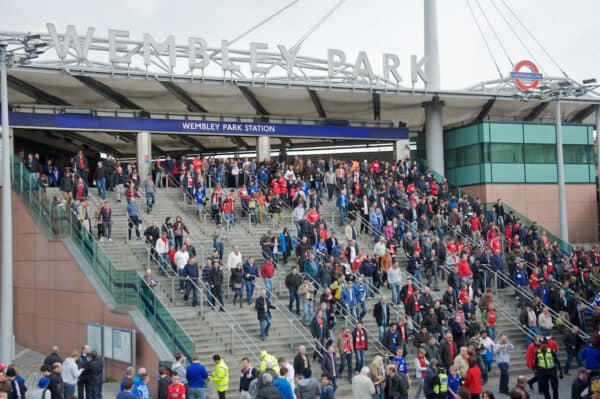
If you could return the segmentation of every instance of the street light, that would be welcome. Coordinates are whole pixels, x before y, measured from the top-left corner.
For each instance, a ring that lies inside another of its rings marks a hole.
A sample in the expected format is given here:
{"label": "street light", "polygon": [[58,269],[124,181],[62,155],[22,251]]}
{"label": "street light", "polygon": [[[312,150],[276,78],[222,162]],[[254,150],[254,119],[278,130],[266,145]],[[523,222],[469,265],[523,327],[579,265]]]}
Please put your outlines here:
{"label": "street light", "polygon": [[598,87],[595,78],[582,80],[582,84],[573,83],[575,82],[568,80],[550,82],[550,85],[543,85],[538,88],[539,93],[548,100],[555,99],[556,109],[555,108],[556,116],[555,120],[556,136],[557,172],[558,182],[559,206],[560,239],[568,245],[569,239],[566,192],[564,170],[564,162],[562,128],[561,105],[561,98],[578,97],[582,96]]}
{"label": "street light", "polygon": [[0,39],[0,97],[1,107],[0,114],[2,121],[2,203],[1,207],[2,217],[2,258],[1,262],[2,270],[0,321],[0,362],[4,364],[11,364],[14,358],[13,336],[14,332],[13,303],[13,281],[12,232],[11,176],[11,162],[9,124],[8,103],[7,70],[15,64],[23,63],[37,57],[43,53],[43,48],[47,46],[47,43],[40,41],[40,35],[30,35],[20,38],[14,38]]}

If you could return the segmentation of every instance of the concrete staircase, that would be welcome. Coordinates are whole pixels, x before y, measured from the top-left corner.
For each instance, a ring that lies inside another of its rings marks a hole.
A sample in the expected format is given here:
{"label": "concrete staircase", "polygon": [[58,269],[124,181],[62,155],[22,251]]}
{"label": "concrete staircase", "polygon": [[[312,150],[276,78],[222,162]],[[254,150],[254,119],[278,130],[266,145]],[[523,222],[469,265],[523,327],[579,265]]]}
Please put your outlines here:
{"label": "concrete staircase", "polygon": [[[148,252],[144,241],[127,240],[127,222],[125,210],[125,201],[117,204],[115,193],[108,192],[107,197],[111,202],[113,210],[112,242],[105,241],[100,244],[117,268],[142,271],[150,265],[155,271],[155,279],[160,282],[155,291],[177,321],[194,341],[196,352],[210,370],[212,354],[219,353],[230,367],[231,373],[230,390],[233,395],[237,390],[236,370],[243,356],[257,357],[262,349],[277,357],[284,356],[291,363],[298,345],[305,344],[311,353],[310,331],[302,325],[297,317],[286,309],[289,299],[289,295],[284,283],[285,277],[296,260],[292,257],[286,267],[281,263],[276,272],[273,283],[278,309],[273,312],[271,333],[267,340],[259,342],[259,326],[253,306],[251,310],[246,304],[241,308],[232,305],[232,293],[227,287],[229,272],[224,269],[225,279],[224,292],[225,314],[211,310],[205,302],[203,312],[183,302],[182,296],[178,291],[178,283],[170,278],[158,274],[154,262],[148,260]],[[189,236],[198,253],[200,265],[212,252],[212,233],[215,227],[211,221],[195,215],[193,206],[186,205],[179,189],[160,189],[152,215],[145,214],[144,198],[139,201],[140,216],[144,223],[144,228],[155,219],[160,227],[167,216],[181,215],[189,231]],[[266,214],[262,225],[250,225],[247,219],[242,219],[227,233],[224,261],[234,245],[238,245],[245,261],[249,257],[254,257],[258,265],[262,264],[261,250],[258,244],[260,237],[273,227],[269,218]],[[497,335],[506,334],[516,347],[511,363],[511,374],[527,374],[524,354],[526,349],[524,334],[511,321],[498,317]],[[343,227],[338,226],[337,211],[334,203],[325,200],[320,211],[326,218],[329,230],[335,231],[338,238],[343,239]],[[496,304],[509,314],[518,315],[511,288],[497,291]],[[371,312],[378,297],[368,299],[367,312],[363,322],[371,337],[371,342],[377,339],[378,330]],[[371,252],[373,245],[371,236],[361,235],[358,241],[361,248]],[[295,230],[290,215],[291,210],[284,210],[283,224],[295,235]],[[350,385],[340,380],[338,393],[340,397],[352,391]],[[365,358],[365,364],[369,363],[378,352],[375,345],[370,345],[370,349]],[[339,316],[334,336],[338,335],[341,328],[348,323]],[[394,309],[393,318],[403,314],[403,308]],[[444,287],[442,282],[441,291],[432,293],[435,299],[440,298]],[[391,290],[382,287],[381,292],[391,298]],[[257,283],[257,289],[261,288],[261,282]],[[407,263],[401,260],[401,267]],[[408,274],[403,270],[405,279]],[[257,359],[252,360],[257,366]],[[409,351],[414,354],[414,348]]]}

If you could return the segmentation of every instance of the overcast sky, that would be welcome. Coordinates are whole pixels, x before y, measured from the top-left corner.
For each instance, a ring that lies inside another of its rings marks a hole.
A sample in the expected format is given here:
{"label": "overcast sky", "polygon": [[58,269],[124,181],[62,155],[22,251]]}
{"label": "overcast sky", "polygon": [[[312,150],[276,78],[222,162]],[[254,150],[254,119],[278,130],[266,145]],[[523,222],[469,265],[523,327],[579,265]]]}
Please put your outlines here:
{"label": "overcast sky", "polygon": [[[75,25],[81,34],[89,26],[96,26],[96,36],[107,37],[107,28],[129,30],[131,39],[141,40],[144,32],[150,33],[160,41],[168,34],[174,34],[178,44],[186,44],[188,35],[205,38],[211,46],[219,46],[221,39],[232,39],[291,0],[187,0],[104,0],[100,1],[62,0],[41,1],[25,0],[1,0],[0,30],[33,31],[46,32],[45,22],[54,22],[61,33],[69,23]],[[423,0],[348,0],[303,44],[300,54],[326,59],[327,47],[345,50],[352,63],[358,50],[366,50],[377,74],[381,75],[381,55],[386,52],[396,53],[402,62],[401,72],[405,81],[410,80],[409,72],[410,54],[423,55]],[[591,77],[600,78],[600,25],[598,21],[600,2],[593,0],[505,0],[569,75],[579,80]],[[497,79],[498,73],[473,20],[465,0],[438,0],[439,33],[441,54],[442,84],[443,89],[463,88],[484,80]],[[513,61],[532,57],[522,46],[493,6],[497,5],[520,35],[546,75],[557,75],[559,70],[524,31],[504,7],[501,0],[469,0],[489,41],[502,73],[507,74],[511,66],[479,9],[477,1],[489,18]],[[250,41],[267,42],[273,50],[276,44],[293,45],[338,0],[300,0],[294,6],[268,24],[241,40],[233,47],[247,49]]]}

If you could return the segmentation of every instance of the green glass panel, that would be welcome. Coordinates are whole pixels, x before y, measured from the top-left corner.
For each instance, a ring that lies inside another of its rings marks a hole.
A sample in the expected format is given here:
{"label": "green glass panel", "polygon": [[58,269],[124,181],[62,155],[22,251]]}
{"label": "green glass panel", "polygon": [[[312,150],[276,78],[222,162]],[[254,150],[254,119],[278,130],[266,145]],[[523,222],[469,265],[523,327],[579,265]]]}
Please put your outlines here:
{"label": "green glass panel", "polygon": [[455,183],[461,186],[468,185],[479,184],[481,182],[480,171],[480,165],[471,165],[463,167],[456,169],[456,178]]}
{"label": "green glass panel", "polygon": [[532,163],[545,164],[556,164],[556,145],[550,144],[525,144],[525,163],[532,164]]}
{"label": "green glass panel", "polygon": [[519,143],[489,143],[484,146],[484,153],[483,160],[484,162],[499,163],[523,163],[523,145]]}
{"label": "green glass panel", "polygon": [[588,144],[588,126],[582,125],[562,125],[563,145],[568,144]]}
{"label": "green glass panel", "polygon": [[490,123],[483,123],[480,125],[479,134],[480,134],[479,141],[482,142],[489,142],[490,140]]}
{"label": "green glass panel", "polygon": [[593,146],[585,144],[586,145],[579,145],[570,144],[566,145],[563,145],[563,156],[565,164],[573,164],[577,165],[584,164],[594,164]]}
{"label": "green glass panel", "polygon": [[482,183],[491,183],[492,181],[491,168],[491,164],[489,163],[483,163],[480,165],[481,171],[481,177]]}
{"label": "green glass panel", "polygon": [[522,183],[525,181],[524,164],[492,164],[492,183]]}
{"label": "green glass panel", "polygon": [[524,124],[524,142],[527,143],[550,144],[556,144],[556,133],[554,125],[542,124]]}
{"label": "green glass panel", "polygon": [[557,183],[557,168],[555,164],[526,164],[525,167],[526,179],[528,183]]}
{"label": "green glass panel", "polygon": [[455,143],[454,143],[456,147],[462,147],[478,143],[479,142],[478,125],[470,125],[454,130],[454,139]]}
{"label": "green glass panel", "polygon": [[523,124],[503,123],[490,123],[490,142],[509,143],[523,143]]}
{"label": "green glass panel", "polygon": [[588,183],[590,180],[589,169],[588,165],[572,165],[564,164],[565,178],[566,183]]}

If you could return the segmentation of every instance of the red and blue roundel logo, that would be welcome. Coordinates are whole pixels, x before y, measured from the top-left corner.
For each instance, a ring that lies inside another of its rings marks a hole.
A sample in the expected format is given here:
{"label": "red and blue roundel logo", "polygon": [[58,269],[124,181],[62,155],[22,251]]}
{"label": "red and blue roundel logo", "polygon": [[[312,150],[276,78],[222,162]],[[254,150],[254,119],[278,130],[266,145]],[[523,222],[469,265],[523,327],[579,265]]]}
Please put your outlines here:
{"label": "red and blue roundel logo", "polygon": [[[515,84],[520,90],[525,91],[532,90],[538,87],[539,84],[543,77],[538,68],[532,61],[528,60],[522,60],[515,65],[514,69],[511,73],[511,77],[513,78]],[[521,71],[525,69],[528,71]]]}

